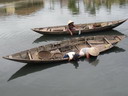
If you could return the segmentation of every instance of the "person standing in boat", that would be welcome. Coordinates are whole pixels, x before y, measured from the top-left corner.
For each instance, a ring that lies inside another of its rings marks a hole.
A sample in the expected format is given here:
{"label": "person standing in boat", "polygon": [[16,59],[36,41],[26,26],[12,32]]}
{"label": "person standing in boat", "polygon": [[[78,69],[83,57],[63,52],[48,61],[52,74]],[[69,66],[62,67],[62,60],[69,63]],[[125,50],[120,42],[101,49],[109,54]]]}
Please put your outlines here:
{"label": "person standing in boat", "polygon": [[98,48],[94,47],[89,47],[91,48],[82,48],[79,53],[79,54],[82,58],[84,56],[88,59],[92,56],[97,57],[99,54],[100,53]]}
{"label": "person standing in boat", "polygon": [[70,33],[70,35],[73,35],[73,31],[77,30],[76,29],[73,21],[69,20],[68,23],[68,30]]}

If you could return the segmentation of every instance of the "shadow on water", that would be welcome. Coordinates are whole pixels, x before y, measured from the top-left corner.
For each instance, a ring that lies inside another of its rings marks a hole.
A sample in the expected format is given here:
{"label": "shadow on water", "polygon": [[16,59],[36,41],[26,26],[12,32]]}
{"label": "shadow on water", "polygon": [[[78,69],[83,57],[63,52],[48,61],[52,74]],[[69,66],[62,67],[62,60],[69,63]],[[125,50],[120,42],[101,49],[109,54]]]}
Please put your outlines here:
{"label": "shadow on water", "polygon": [[8,81],[15,79],[19,77],[24,76],[28,74],[32,73],[43,70],[54,67],[64,64],[67,64],[65,63],[55,63],[51,64],[53,63],[43,64],[28,64],[30,63],[27,64],[24,66],[14,74],[10,77]]}
{"label": "shadow on water", "polygon": [[37,43],[45,41],[45,42],[50,41],[57,41],[64,40],[77,37],[86,36],[90,36],[103,35],[125,35],[120,32],[116,30],[109,30],[111,31],[97,32],[89,33],[78,35],[72,35],[74,36],[67,35],[63,36],[65,35],[58,35],[60,36],[52,35],[43,35],[35,40],[34,39],[33,43]]}
{"label": "shadow on water", "polygon": [[[21,77],[32,73],[48,69],[54,67],[59,66],[63,64],[73,64],[73,66],[77,69],[79,66],[79,61],[85,62],[85,61],[94,66],[97,66],[99,62],[99,59],[95,58],[95,57],[88,60],[83,57],[84,58],[82,58],[77,61],[66,62],[68,61],[65,62],[57,63],[41,64],[27,64],[20,69],[9,78],[8,81],[15,79],[19,77]],[[115,47],[112,48],[100,54],[101,55],[108,54],[113,52],[117,53],[126,51],[122,48],[120,48],[115,46]]]}
{"label": "shadow on water", "polygon": [[114,47],[101,53],[100,55],[108,54],[114,52],[115,53],[124,52],[126,50],[122,48],[117,47],[119,46],[114,46]]}

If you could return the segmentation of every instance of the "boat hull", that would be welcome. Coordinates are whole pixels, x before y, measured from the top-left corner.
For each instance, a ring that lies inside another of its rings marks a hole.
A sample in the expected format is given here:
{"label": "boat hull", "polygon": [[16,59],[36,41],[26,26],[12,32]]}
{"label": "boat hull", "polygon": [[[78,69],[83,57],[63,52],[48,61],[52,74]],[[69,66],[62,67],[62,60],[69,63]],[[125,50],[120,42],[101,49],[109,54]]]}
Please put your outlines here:
{"label": "boat hull", "polygon": [[[120,25],[126,21],[127,19],[123,20],[114,21],[104,22],[93,23],[85,24],[76,24],[75,26],[77,27],[75,31],[73,31],[73,34],[81,34],[94,32],[98,32],[110,30]],[[31,29],[34,31],[41,34],[48,35],[69,35],[70,34],[67,30],[67,26],[65,25],[63,26],[55,26],[51,27],[37,28]],[[91,25],[92,28],[90,28]]]}
{"label": "boat hull", "polygon": [[[68,58],[64,58],[64,56],[66,53],[74,51],[74,52],[79,53],[79,52],[81,48],[96,47],[99,49],[100,53],[110,49],[113,47],[124,38],[126,37],[123,35],[104,35],[102,36],[91,36],[83,37],[85,36],[81,37],[73,38],[69,40],[64,40],[60,42],[44,45],[37,47],[33,48],[23,51],[10,55],[4,57],[2,58],[6,59],[19,62],[26,63],[40,63],[44,64],[48,63],[68,61]],[[81,58],[80,56],[79,58]]]}

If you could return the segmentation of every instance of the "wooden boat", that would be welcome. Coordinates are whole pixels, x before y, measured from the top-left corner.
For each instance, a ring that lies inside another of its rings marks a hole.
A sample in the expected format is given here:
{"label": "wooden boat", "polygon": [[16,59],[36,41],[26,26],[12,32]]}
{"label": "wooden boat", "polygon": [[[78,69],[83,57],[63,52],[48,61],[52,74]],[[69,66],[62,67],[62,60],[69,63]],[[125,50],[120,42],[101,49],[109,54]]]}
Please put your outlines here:
{"label": "wooden boat", "polygon": [[69,40],[64,40],[60,42],[58,42],[54,44],[49,44],[41,46],[27,50],[10,55],[3,57],[4,58],[9,60],[21,62],[26,63],[48,63],[53,62],[68,61],[68,58],[63,58],[64,55],[69,52],[73,51],[77,53],[78,53],[81,48],[86,47],[97,47],[101,53],[102,52],[105,51],[111,48],[125,37],[124,35],[105,35],[103,36],[93,36],[81,37],[73,38]]}
{"label": "wooden boat", "polygon": [[[99,22],[95,23],[83,24],[78,24],[74,25],[76,26],[76,30],[72,33],[76,34],[79,34],[91,32],[96,32],[110,30],[118,26],[127,20],[127,19],[123,20],[112,21],[104,22]],[[41,34],[48,35],[56,35],[71,34],[67,31],[67,27],[69,26],[65,25],[63,26],[55,26],[49,27],[37,28],[31,29],[34,31]]]}

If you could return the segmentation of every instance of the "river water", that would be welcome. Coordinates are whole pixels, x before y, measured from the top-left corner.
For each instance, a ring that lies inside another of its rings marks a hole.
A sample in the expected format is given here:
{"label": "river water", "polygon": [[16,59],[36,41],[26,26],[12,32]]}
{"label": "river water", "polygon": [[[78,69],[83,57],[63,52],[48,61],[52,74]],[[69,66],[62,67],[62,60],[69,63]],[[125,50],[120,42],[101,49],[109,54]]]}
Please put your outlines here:
{"label": "river water", "polygon": [[[68,20],[73,20],[76,24],[83,23],[110,21],[115,20],[124,19],[128,18],[128,0],[0,0],[0,96],[128,96],[128,82],[127,84],[128,78],[128,37],[127,37],[119,43],[113,48],[103,53],[98,56],[97,60],[93,61],[87,61],[86,59],[82,59],[77,62],[60,63],[58,64],[50,63],[52,64],[28,65],[29,64],[15,62],[3,59],[2,56],[4,56],[38,46],[42,45],[72,38],[71,36],[44,36],[32,31],[31,28],[39,27],[52,26],[63,25],[67,24]],[[128,36],[128,21],[111,31],[98,33],[86,34],[87,35],[119,34],[123,34]]]}

